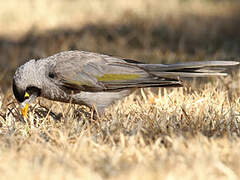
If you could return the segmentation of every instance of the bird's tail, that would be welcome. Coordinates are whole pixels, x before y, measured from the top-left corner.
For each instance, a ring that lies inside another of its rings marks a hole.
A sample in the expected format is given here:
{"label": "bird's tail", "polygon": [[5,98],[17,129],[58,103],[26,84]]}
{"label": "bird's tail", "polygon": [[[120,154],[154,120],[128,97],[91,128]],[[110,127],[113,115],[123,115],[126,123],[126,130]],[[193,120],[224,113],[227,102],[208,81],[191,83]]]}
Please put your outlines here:
{"label": "bird's tail", "polygon": [[224,76],[228,74],[224,72],[228,66],[234,66],[239,64],[239,62],[235,61],[201,61],[199,62],[191,62],[172,64],[138,64],[138,65],[150,73],[156,75],[156,76],[167,77],[184,77],[182,78],[189,77],[198,77],[219,76]]}

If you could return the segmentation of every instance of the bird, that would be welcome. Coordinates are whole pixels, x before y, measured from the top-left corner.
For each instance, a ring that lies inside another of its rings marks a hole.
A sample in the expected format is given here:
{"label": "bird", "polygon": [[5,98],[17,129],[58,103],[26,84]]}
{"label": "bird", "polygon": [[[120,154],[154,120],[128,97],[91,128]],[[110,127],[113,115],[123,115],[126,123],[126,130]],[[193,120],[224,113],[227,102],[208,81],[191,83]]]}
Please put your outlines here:
{"label": "bird", "polygon": [[236,61],[204,61],[188,62],[172,64],[149,64],[134,60],[125,58],[116,57],[108,55],[84,51],[75,50],[73,51],[64,51],[45,58],[37,59],[32,59],[17,68],[13,77],[12,87],[15,98],[21,104],[23,116],[26,116],[29,105],[33,104],[37,97],[42,97],[50,100],[85,105],[96,110],[99,114],[103,114],[106,108],[115,102],[129,95],[135,90],[139,88],[156,87],[183,87],[183,78],[190,77],[192,78],[197,77],[220,76],[228,75],[223,71],[229,66],[235,66],[240,63]]}

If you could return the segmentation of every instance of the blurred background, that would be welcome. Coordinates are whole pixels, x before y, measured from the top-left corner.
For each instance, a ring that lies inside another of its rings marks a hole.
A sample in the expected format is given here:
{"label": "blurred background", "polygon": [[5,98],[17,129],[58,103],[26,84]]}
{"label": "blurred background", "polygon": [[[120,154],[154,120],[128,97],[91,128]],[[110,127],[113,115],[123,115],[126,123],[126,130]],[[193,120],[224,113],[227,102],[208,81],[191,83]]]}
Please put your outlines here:
{"label": "blurred background", "polygon": [[10,89],[11,81],[16,67],[30,59],[35,58],[42,58],[64,50],[80,50],[91,51],[140,60],[141,61],[156,63],[170,63],[180,61],[210,60],[236,57],[240,57],[240,0],[234,0],[126,0],[117,1],[109,0],[93,0],[89,1],[83,0],[10,0],[6,1],[0,1],[0,74],[1,91],[5,92]]}

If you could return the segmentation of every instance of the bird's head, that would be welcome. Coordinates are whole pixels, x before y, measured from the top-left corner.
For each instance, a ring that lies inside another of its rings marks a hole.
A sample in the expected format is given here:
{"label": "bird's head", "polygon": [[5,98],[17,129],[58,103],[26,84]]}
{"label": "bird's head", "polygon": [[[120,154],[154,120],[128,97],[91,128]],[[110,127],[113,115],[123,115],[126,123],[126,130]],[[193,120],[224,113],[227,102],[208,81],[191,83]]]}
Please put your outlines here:
{"label": "bird's head", "polygon": [[13,89],[13,93],[18,102],[21,103],[22,111],[22,113],[26,118],[29,105],[29,104],[33,103],[38,96],[40,96],[41,92],[41,88],[38,84],[39,79],[37,77],[37,73],[35,65],[35,60],[30,60],[30,61],[21,66],[17,69],[13,78],[12,89]]}

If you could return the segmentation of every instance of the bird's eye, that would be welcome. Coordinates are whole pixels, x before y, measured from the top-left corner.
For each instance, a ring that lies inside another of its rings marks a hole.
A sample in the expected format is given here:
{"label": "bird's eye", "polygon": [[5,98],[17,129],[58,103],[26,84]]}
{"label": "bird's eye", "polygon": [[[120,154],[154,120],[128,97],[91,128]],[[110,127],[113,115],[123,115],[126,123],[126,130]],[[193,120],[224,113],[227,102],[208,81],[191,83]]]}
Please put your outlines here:
{"label": "bird's eye", "polygon": [[55,77],[55,74],[51,72],[47,75],[52,79],[56,78]]}

